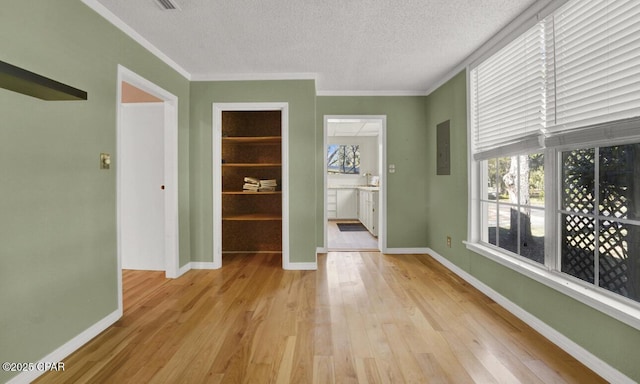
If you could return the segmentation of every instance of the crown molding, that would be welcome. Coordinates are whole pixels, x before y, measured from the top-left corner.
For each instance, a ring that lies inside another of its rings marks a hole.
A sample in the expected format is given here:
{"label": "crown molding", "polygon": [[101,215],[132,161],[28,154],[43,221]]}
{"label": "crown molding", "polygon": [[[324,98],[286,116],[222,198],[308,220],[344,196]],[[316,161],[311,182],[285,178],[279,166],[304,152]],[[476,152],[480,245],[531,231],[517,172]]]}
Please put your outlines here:
{"label": "crown molding", "polygon": [[121,19],[114,14],[108,9],[96,0],[82,0],[83,3],[108,21],[158,58],[181,75],[188,80],[191,80],[191,74],[143,37]]}
{"label": "crown molding", "polygon": [[224,74],[217,74],[212,73],[208,74],[191,74],[191,81],[250,81],[273,80],[317,80],[317,73],[246,73]]}
{"label": "crown molding", "polygon": [[392,90],[369,91],[371,90],[364,91],[362,90],[344,91],[334,91],[328,90],[326,91],[317,91],[317,96],[425,96],[428,94],[424,91]]}

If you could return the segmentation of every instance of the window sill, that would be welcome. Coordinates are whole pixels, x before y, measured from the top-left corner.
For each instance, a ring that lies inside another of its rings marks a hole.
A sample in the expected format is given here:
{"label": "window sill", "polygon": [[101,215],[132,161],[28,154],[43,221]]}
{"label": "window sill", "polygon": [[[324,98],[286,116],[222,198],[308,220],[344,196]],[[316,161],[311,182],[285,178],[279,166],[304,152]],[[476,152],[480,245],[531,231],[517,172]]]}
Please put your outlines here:
{"label": "window sill", "polygon": [[539,266],[502,253],[492,248],[479,243],[464,242],[467,249],[486,257],[500,264],[524,275],[538,282],[556,290],[568,296],[636,329],[640,330],[640,308],[634,303],[625,303],[627,299],[619,300],[592,287],[575,281],[559,272],[550,270],[543,265]]}

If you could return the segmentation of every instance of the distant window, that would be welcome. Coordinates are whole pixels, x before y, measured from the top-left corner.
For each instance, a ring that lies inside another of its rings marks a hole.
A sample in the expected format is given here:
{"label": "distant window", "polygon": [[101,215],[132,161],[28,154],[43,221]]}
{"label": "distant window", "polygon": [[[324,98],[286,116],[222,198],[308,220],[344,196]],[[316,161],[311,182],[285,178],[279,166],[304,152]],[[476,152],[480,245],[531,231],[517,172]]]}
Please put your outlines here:
{"label": "distant window", "polygon": [[327,161],[327,169],[329,174],[360,174],[360,156],[359,145],[351,145],[333,144],[328,146]]}

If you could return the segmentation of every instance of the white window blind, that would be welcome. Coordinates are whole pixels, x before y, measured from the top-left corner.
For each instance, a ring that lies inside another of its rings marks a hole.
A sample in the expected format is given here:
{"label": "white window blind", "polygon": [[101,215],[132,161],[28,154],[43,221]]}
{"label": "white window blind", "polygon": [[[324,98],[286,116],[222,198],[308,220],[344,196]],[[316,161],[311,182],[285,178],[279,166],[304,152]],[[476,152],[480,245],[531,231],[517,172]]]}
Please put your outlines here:
{"label": "white window blind", "polygon": [[538,147],[538,137],[546,122],[545,105],[545,42],[544,24],[541,22],[470,71],[471,91],[471,120],[474,158],[480,159],[492,156],[498,151],[504,154],[517,148],[528,147]]}
{"label": "white window blind", "polygon": [[613,121],[640,116],[640,0],[580,0],[567,3],[546,20],[548,61],[547,70],[547,131],[552,134]]}

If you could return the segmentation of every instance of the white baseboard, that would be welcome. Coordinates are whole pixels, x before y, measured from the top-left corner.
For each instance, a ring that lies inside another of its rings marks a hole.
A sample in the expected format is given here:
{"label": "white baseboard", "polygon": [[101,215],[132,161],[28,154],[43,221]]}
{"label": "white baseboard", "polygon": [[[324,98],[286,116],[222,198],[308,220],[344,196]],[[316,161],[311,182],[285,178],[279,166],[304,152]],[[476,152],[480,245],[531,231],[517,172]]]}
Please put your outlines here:
{"label": "white baseboard", "polygon": [[553,343],[565,351],[608,381],[614,383],[627,383],[632,384],[636,382],[622,373],[565,336],[536,317],[523,309],[450,261],[431,249],[427,248],[429,254],[441,264],[500,305],[541,334]]}
{"label": "white baseboard", "polygon": [[387,254],[427,254],[431,252],[430,248],[388,248],[382,253]]}
{"label": "white baseboard", "polygon": [[[118,309],[105,317],[81,333],[46,356],[39,360],[39,362],[62,362],[67,357],[113,324],[122,317],[122,311]],[[36,370],[21,373],[5,383],[8,384],[17,384],[30,383],[46,372]]]}
{"label": "white baseboard", "polygon": [[188,264],[190,267],[190,269],[219,269],[219,267],[217,267],[215,263],[211,262],[191,262]]}
{"label": "white baseboard", "polygon": [[284,265],[283,264],[283,269],[288,270],[317,270],[317,262],[299,262],[301,263],[295,262],[290,262]]}
{"label": "white baseboard", "polygon": [[186,263],[185,265],[179,268],[176,278],[178,278],[187,272],[192,269],[191,263]]}

